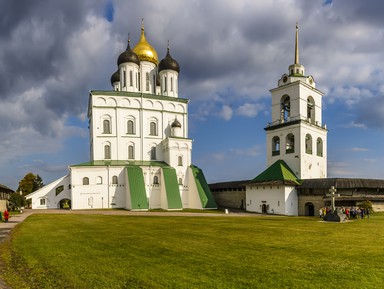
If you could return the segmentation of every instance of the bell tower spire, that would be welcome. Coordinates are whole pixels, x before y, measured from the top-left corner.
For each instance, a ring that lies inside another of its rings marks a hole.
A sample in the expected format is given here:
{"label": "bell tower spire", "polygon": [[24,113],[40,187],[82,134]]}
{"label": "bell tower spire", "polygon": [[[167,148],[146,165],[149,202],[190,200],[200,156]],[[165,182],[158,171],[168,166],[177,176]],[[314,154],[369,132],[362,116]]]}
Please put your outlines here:
{"label": "bell tower spire", "polygon": [[296,32],[295,47],[295,60],[294,64],[299,64],[299,53],[298,38],[298,23],[296,23]]}
{"label": "bell tower spire", "polygon": [[295,45],[295,55],[294,64],[290,65],[289,68],[289,75],[301,76],[305,76],[305,71],[304,66],[299,63],[299,38],[298,23],[296,23]]}

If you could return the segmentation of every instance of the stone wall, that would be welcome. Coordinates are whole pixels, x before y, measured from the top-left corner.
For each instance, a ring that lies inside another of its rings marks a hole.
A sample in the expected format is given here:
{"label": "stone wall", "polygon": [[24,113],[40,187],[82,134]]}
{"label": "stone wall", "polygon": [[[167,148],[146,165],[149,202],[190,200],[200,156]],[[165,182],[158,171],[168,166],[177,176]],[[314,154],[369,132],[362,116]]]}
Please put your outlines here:
{"label": "stone wall", "polygon": [[245,209],[245,201],[246,199],[245,190],[243,189],[234,190],[236,189],[232,189],[228,190],[212,191],[212,194],[219,208],[224,208],[241,209]]}
{"label": "stone wall", "polygon": [[321,195],[299,195],[298,198],[298,215],[301,216],[305,216],[305,204],[308,203],[312,203],[314,206],[314,216],[320,216],[319,213],[320,208],[322,208],[324,207],[324,203],[323,196]]}

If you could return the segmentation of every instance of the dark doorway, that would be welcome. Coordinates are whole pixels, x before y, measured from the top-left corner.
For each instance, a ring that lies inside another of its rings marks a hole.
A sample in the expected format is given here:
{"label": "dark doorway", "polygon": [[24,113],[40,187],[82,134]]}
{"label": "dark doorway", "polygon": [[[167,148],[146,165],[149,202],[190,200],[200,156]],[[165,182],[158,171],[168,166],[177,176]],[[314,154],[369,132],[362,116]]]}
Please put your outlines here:
{"label": "dark doorway", "polygon": [[308,202],[308,203],[305,204],[305,215],[308,216],[314,216],[314,207],[313,203]]}
{"label": "dark doorway", "polygon": [[262,213],[265,214],[267,213],[267,205],[266,204],[262,204]]}
{"label": "dark doorway", "polygon": [[58,205],[60,209],[70,209],[71,207],[71,200],[69,199],[62,199],[59,203]]}

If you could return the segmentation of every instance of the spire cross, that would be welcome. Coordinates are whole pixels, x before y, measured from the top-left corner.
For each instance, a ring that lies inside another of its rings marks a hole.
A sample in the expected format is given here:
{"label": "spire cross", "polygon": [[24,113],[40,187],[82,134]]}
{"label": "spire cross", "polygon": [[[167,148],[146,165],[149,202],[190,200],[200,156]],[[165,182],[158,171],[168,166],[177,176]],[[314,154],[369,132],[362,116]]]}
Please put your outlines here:
{"label": "spire cross", "polygon": [[296,23],[296,33],[295,48],[295,60],[294,64],[299,64],[299,53],[298,38],[298,23]]}
{"label": "spire cross", "polygon": [[331,205],[332,211],[335,211],[335,198],[340,196],[340,194],[336,194],[337,190],[334,186],[331,186],[330,190],[329,188],[330,195],[326,195],[329,196],[331,196]]}
{"label": "spire cross", "polygon": [[141,26],[141,30],[144,31],[144,20],[142,17]]}

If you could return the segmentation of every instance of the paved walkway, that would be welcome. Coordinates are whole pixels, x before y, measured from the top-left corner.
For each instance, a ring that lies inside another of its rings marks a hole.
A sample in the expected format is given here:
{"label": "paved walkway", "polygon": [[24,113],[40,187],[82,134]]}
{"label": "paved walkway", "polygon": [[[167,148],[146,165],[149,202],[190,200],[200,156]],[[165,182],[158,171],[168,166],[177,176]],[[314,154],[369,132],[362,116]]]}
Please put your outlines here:
{"label": "paved walkway", "polygon": [[8,223],[0,222],[0,242],[2,242],[10,233],[13,228],[19,223],[25,220],[28,216],[32,214],[31,210],[22,214],[16,215],[10,217]]}

